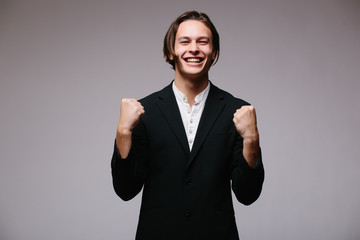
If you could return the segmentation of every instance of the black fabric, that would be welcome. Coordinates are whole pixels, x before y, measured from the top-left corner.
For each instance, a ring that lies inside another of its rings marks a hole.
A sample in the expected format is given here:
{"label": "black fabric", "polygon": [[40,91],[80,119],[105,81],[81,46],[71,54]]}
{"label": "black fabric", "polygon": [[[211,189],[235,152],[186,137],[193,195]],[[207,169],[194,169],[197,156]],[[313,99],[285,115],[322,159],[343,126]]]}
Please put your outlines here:
{"label": "black fabric", "polygon": [[211,84],[210,91],[201,117],[193,147],[190,153],[186,135],[177,104],[170,84],[162,90],[152,94],[140,100],[145,109],[145,113],[141,118],[139,123],[133,131],[133,144],[127,159],[122,159],[115,144],[112,160],[112,171],[114,190],[124,200],[129,200],[136,196],[143,188],[142,200],[136,237],[137,240],[185,240],[220,240],[239,240],[234,213],[231,192],[231,187],[238,201],[246,205],[253,203],[259,197],[264,179],[264,171],[261,158],[255,169],[249,167],[242,154],[242,139],[238,134],[232,121],[235,110],[248,103],[229,94]]}

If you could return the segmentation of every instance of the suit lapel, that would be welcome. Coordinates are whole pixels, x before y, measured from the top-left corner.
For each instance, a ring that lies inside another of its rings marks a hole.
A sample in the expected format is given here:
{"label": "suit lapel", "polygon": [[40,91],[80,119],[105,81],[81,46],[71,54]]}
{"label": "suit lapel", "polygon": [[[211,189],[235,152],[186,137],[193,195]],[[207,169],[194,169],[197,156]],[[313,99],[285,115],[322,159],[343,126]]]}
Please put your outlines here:
{"label": "suit lapel", "polygon": [[203,143],[213,126],[220,113],[221,113],[225,105],[223,99],[223,97],[218,88],[211,84],[210,91],[206,101],[202,115],[200,120],[192,150],[190,154],[190,159],[188,163],[188,168],[200,150]]}
{"label": "suit lapel", "polygon": [[159,98],[158,105],[163,115],[176,136],[179,142],[182,146],[185,152],[187,157],[189,156],[190,152],[184,127],[178,106],[172,88],[172,84],[169,85],[159,92]]}

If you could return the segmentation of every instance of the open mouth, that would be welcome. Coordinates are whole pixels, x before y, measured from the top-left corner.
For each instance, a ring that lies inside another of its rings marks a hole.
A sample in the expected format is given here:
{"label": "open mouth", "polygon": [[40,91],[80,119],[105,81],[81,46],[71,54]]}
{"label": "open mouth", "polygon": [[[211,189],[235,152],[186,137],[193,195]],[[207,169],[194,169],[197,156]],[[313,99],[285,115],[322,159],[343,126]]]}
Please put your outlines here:
{"label": "open mouth", "polygon": [[203,61],[204,59],[205,58],[197,57],[190,57],[188,58],[184,58],[185,61],[189,63],[199,63]]}

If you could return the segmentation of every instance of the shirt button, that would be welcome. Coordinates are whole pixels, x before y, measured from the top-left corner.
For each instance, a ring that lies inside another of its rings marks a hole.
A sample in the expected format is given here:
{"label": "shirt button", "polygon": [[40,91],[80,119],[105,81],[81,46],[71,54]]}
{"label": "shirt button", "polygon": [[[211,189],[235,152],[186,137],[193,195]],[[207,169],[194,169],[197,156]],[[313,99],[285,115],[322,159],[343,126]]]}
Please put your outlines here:
{"label": "shirt button", "polygon": [[190,129],[189,132],[190,133],[194,132]]}
{"label": "shirt button", "polygon": [[190,123],[193,123],[193,119],[190,119]]}
{"label": "shirt button", "polygon": [[191,113],[191,111],[192,110],[188,109],[187,113]]}
{"label": "shirt button", "polygon": [[194,141],[191,139],[190,138],[189,143],[192,143]]}

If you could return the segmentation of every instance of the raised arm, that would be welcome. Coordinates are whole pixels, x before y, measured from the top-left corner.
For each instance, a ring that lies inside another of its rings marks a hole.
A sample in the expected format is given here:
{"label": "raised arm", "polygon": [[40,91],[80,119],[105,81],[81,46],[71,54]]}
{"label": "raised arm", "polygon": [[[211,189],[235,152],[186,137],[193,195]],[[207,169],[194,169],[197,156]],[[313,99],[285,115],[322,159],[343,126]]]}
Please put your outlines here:
{"label": "raised arm", "polygon": [[[139,122],[141,116],[145,113],[142,105],[136,99],[123,99],[121,103],[120,119],[118,125],[116,138],[113,155],[111,163],[114,190],[120,198],[126,201],[131,199],[139,193],[143,185],[146,171],[144,164],[144,155],[146,155],[145,147],[146,143],[143,126]],[[138,145],[136,151],[134,145]]]}
{"label": "raised arm", "polygon": [[233,152],[232,161],[232,170],[231,174],[232,184],[232,188],[239,202],[248,205],[254,202],[260,195],[264,178],[264,169],[262,163],[261,152],[259,142],[259,136],[256,119],[256,115],[254,107],[250,105],[251,106],[243,106],[234,113],[233,121],[239,135]]}

